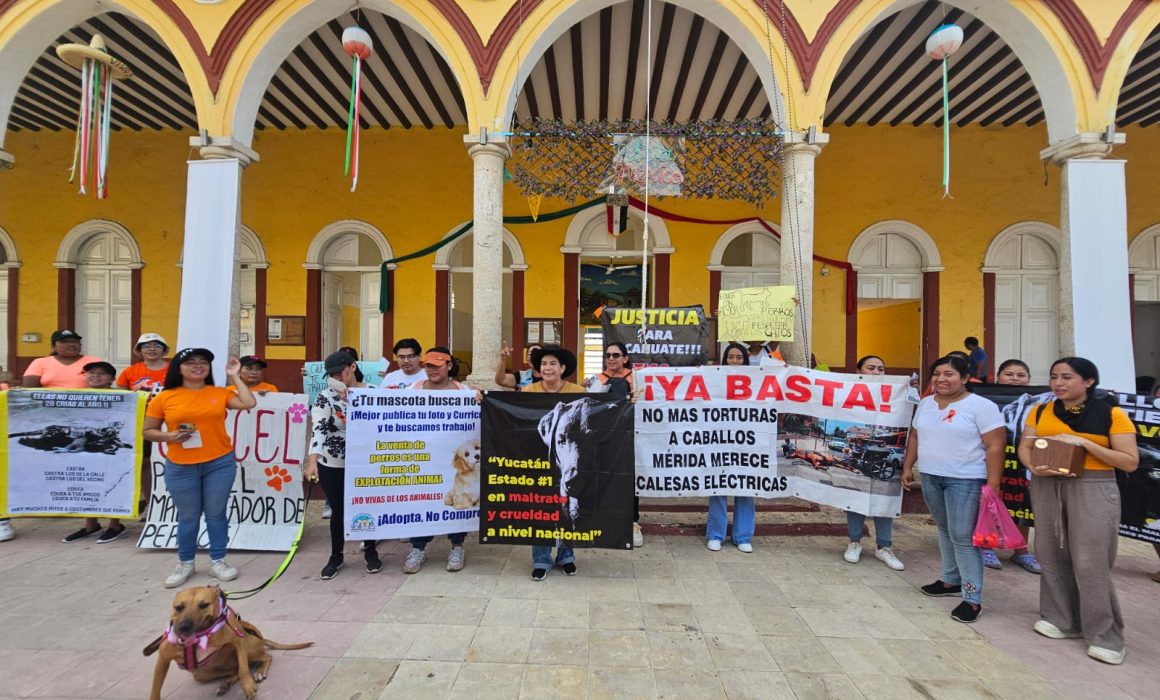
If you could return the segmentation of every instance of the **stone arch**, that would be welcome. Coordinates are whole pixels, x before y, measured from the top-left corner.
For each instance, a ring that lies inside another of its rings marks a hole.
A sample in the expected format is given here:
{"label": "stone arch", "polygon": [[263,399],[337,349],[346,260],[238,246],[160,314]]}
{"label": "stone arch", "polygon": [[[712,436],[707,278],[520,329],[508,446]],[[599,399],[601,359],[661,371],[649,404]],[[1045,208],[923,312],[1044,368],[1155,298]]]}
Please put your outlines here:
{"label": "stone arch", "polygon": [[198,57],[187,36],[173,18],[151,0],[107,0],[101,3],[72,2],[32,3],[23,11],[12,9],[0,15],[0,146],[4,140],[11,109],[25,76],[45,49],[64,32],[96,15],[111,11],[129,15],[141,21],[156,33],[178,62],[186,81],[198,119],[201,124],[213,110],[214,98]]}
{"label": "stone arch", "polygon": [[988,247],[982,268],[983,272],[995,272],[1005,268],[1003,258],[1004,250],[1011,241],[1021,235],[1030,235],[1045,242],[1056,255],[1056,267],[1058,271],[1058,257],[1060,253],[1062,234],[1058,228],[1044,222],[1036,221],[1025,221],[1013,224],[1004,229],[994,237]]}
{"label": "stone arch", "polygon": [[[749,234],[766,234],[780,246],[780,238],[775,236],[767,229],[757,222],[748,222],[737,224],[726,230],[718,239],[711,252],[708,265],[710,270],[723,268],[723,258],[727,249],[736,239]],[[765,221],[767,225],[780,234],[780,227],[773,222]]]}
{"label": "stone arch", "polygon": [[[524,252],[518,238],[505,226],[502,231],[505,248],[509,251],[512,259],[511,263],[507,268],[513,270],[526,270],[528,266],[526,261]],[[466,245],[468,240],[472,240],[473,228],[471,228],[457,239],[454,243],[444,246],[437,251],[432,267],[437,270],[446,270],[451,268],[452,256],[458,245]],[[446,239],[462,228],[464,224],[459,224],[442,237]]]}
{"label": "stone arch", "polygon": [[1108,58],[1099,93],[1098,115],[1107,125],[1115,124],[1121,94],[1133,63],[1143,45],[1160,26],[1160,3],[1148,3],[1125,31]]}
{"label": "stone arch", "polygon": [[389,260],[394,257],[392,249],[386,237],[379,229],[368,223],[360,220],[349,219],[335,222],[326,226],[315,235],[310,244],[303,266],[309,269],[320,269],[324,266],[326,249],[332,240],[344,234],[351,233],[357,233],[367,237],[378,247],[382,261]]}
{"label": "stone arch", "polygon": [[[499,62],[499,67],[491,86],[498,98],[495,129],[504,127],[511,121],[522,86],[549,47],[575,24],[607,7],[617,4],[624,0],[548,0],[531,12],[523,26],[519,28]],[[787,70],[795,71],[794,80],[800,82],[793,63],[788,67],[775,57],[784,56],[782,36],[762,19],[759,5],[750,11],[742,8],[741,2],[724,2],[710,3],[699,0],[662,0],[700,16],[725,32],[747,58],[760,78],[772,110],[772,118],[780,123],[786,123],[786,103],[784,87],[791,82]],[[770,35],[766,37],[765,26],[770,26]],[[770,60],[770,46],[776,60]]]}
{"label": "stone arch", "polygon": [[1134,278],[1134,301],[1160,302],[1160,223],[1144,228],[1133,240],[1129,248],[1129,269]]}
{"label": "stone arch", "polygon": [[873,243],[879,235],[888,233],[902,236],[916,247],[921,258],[921,272],[936,272],[944,270],[937,246],[933,239],[926,231],[914,224],[903,220],[888,220],[875,223],[862,231],[851,244],[848,260],[857,267],[856,263]]}
{"label": "stone arch", "polygon": [[0,250],[2,250],[3,258],[0,262],[0,268],[17,268],[21,266],[15,245],[11,237],[6,230],[0,227]]}
{"label": "stone arch", "polygon": [[239,228],[239,243],[238,260],[253,268],[258,269],[267,269],[269,265],[266,251],[260,239],[252,229],[244,225]]}
{"label": "stone arch", "polygon": [[[606,231],[606,214],[604,206],[594,206],[575,215],[569,223],[561,251],[565,253],[584,253],[583,242],[598,228]],[[652,215],[649,219],[650,243],[650,253],[655,254],[675,253],[665,220]],[[643,218],[643,211],[635,207],[630,207],[629,216],[638,219]]]}
{"label": "stone arch", "polygon": [[[964,0],[944,0],[945,4],[961,8],[987,24],[1014,52],[1029,74],[1043,106],[1050,142],[1055,143],[1075,134],[1080,124],[1081,108],[1095,91],[1083,87],[1087,72],[1077,72],[1071,68],[1083,64],[1079,55],[1062,55],[1055,46],[1073,47],[1073,40],[1063,30],[1055,30],[1050,22],[1017,3],[998,2],[990,3],[968,2]],[[925,0],[869,0],[859,4],[841,24],[839,29],[823,49],[811,87],[811,111],[816,111],[819,124],[824,113],[827,96],[843,62],[861,36],[886,17]],[[925,37],[915,37],[915,41],[925,41]]]}
{"label": "stone arch", "polygon": [[[277,3],[263,14],[251,30],[254,49],[239,58],[223,77],[219,94],[224,107],[222,118],[225,122],[216,128],[248,147],[251,143],[258,111],[272,78],[283,62],[297,46],[313,32],[328,21],[352,11],[354,5],[348,0],[312,0],[308,2],[291,2]],[[421,35],[440,55],[460,81],[457,86],[464,98],[469,126],[476,123],[479,103],[483,99],[473,62],[455,31],[424,3],[413,0],[363,0],[359,5],[362,9],[375,11],[394,18]]]}
{"label": "stone arch", "polygon": [[91,237],[101,234],[111,234],[126,247],[130,259],[125,265],[131,269],[141,269],[144,264],[139,247],[133,235],[123,225],[111,220],[92,219],[76,226],[65,236],[60,245],[53,266],[59,269],[74,269],[79,262],[79,254]]}

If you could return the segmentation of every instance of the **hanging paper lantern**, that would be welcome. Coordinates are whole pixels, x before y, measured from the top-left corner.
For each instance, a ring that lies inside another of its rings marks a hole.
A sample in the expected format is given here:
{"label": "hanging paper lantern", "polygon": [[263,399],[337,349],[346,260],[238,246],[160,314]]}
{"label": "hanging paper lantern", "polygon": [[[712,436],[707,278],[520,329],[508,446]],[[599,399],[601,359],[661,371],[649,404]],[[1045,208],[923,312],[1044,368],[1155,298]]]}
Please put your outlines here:
{"label": "hanging paper lantern", "polygon": [[956,52],[962,45],[964,38],[963,30],[956,25],[944,24],[936,28],[927,39],[925,49],[929,57],[942,62],[943,141],[943,168],[942,183],[944,190],[943,197],[949,197],[950,150],[949,139],[950,131],[949,106],[948,58]]}
{"label": "hanging paper lantern", "polygon": [[361,85],[362,62],[373,53],[373,42],[369,33],[360,27],[353,26],[345,28],[342,35],[343,49],[353,60],[348,118],[344,174],[352,177],[352,193],[357,188],[359,165],[359,153]]}
{"label": "hanging paper lantern", "polygon": [[99,200],[107,197],[107,173],[112,104],[113,82],[130,78],[133,74],[128,65],[108,54],[103,37],[94,34],[89,44],[62,44],[55,49],[58,57],[67,64],[80,70],[80,101],[77,120],[77,131],[69,181],[79,180],[79,192],[86,195],[89,182],[95,182],[94,194]]}

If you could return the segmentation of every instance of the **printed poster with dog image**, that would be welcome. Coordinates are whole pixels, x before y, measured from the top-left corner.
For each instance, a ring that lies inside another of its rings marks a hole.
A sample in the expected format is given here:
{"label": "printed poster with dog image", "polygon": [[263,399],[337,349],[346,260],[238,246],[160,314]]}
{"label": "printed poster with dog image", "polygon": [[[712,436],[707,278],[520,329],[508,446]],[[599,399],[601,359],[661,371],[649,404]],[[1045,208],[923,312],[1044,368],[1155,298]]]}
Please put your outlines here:
{"label": "printed poster with dog image", "polygon": [[771,498],[794,496],[822,504],[869,515],[896,516],[901,508],[901,457],[913,407],[906,401],[906,377],[865,377],[782,366],[714,366],[697,368],[655,368],[638,371],[637,386],[644,390],[636,405],[636,490],[639,496],[662,497],[725,495]]}
{"label": "printed poster with dog image", "polygon": [[482,417],[482,465],[480,542],[489,544],[550,545],[560,541],[574,547],[631,549],[633,502],[633,412],[631,402],[604,395],[489,392],[484,397]]}
{"label": "printed poster with dog image", "polygon": [[[301,471],[308,443],[307,425],[309,412],[305,394],[269,393],[255,396],[258,405],[248,411],[227,411],[226,426],[233,445],[238,468],[227,508],[229,527],[229,546],[230,550],[288,551],[297,537],[305,506]],[[165,443],[154,443],[151,459],[152,475],[152,491],[148,506],[148,517],[137,544],[140,548],[176,549],[177,511],[165,484]],[[203,518],[200,528],[198,544],[200,549],[208,546],[208,537]]]}
{"label": "printed poster with dog image", "polygon": [[479,528],[480,470],[480,408],[474,390],[405,391],[374,389],[351,389],[348,403],[345,474],[345,537],[349,540],[373,540],[428,536],[475,531]]}
{"label": "printed poster with dog image", "polygon": [[2,421],[6,430],[0,458],[0,478],[7,487],[0,490],[0,513],[26,516],[136,517],[137,512],[139,474],[142,446],[141,429],[145,402],[141,393],[124,391],[35,389],[4,392]]}

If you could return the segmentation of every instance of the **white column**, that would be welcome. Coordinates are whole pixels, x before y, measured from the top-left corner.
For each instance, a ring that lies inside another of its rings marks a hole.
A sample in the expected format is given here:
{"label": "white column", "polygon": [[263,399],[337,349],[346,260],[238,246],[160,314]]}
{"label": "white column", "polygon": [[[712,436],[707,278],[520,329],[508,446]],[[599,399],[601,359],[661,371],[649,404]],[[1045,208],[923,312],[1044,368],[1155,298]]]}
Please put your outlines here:
{"label": "white column", "polygon": [[815,158],[829,139],[829,134],[802,132],[787,135],[784,144],[781,203],[780,285],[795,285],[797,298],[799,302],[794,331],[794,342],[780,344],[780,349],[788,364],[809,367],[812,344],[812,307],[814,224]]}
{"label": "white column", "polygon": [[1130,307],[1125,172],[1123,160],[1106,159],[1115,143],[1124,143],[1124,135],[1118,134],[1109,142],[1104,134],[1083,133],[1045,150],[1040,154],[1061,166],[1061,231],[1059,345],[1061,354],[1088,358],[1099,367],[1102,387],[1131,391],[1135,385],[1135,376]]}
{"label": "white column", "polygon": [[204,347],[215,353],[214,374],[219,385],[225,382],[224,368],[227,357],[238,355],[238,336],[239,294],[237,255],[240,220],[240,190],[242,168],[258,159],[256,154],[231,140],[217,140],[209,145],[203,145],[198,137],[193,137],[191,145],[199,148],[203,160],[188,161],[187,193],[177,348]]}
{"label": "white column", "polygon": [[506,142],[499,141],[473,142],[468,151],[473,160],[474,182],[473,186],[473,269],[472,372],[467,381],[479,387],[494,387],[494,370],[501,344],[503,310],[503,200],[504,164],[510,152]]}
{"label": "white column", "polygon": [[11,153],[0,148],[0,170],[3,170],[13,168],[15,164],[15,156]]}

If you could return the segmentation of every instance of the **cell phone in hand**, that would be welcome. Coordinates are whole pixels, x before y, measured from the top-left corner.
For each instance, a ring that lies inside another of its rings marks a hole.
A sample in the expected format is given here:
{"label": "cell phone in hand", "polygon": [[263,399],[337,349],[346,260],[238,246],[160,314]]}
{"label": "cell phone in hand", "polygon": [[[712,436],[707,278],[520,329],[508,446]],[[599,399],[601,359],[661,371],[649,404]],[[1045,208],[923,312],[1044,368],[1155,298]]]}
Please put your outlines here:
{"label": "cell phone in hand", "polygon": [[189,434],[188,439],[182,442],[182,446],[188,449],[193,449],[202,447],[202,439],[195,424],[189,423],[182,423],[178,425],[178,430]]}

